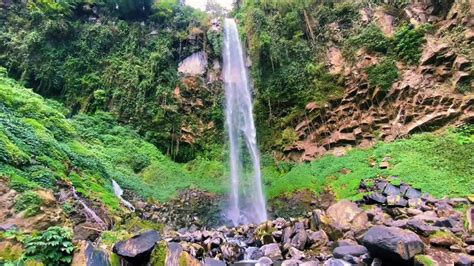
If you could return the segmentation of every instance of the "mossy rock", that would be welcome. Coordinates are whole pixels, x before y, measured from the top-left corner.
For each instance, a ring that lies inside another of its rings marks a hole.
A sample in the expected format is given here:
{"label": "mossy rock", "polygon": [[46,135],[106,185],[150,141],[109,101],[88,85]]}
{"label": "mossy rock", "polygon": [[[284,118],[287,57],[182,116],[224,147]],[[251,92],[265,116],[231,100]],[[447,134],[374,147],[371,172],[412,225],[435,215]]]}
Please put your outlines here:
{"label": "mossy rock", "polygon": [[440,230],[435,232],[429,236],[429,240],[432,245],[436,246],[449,247],[452,245],[462,245],[462,240],[455,236],[452,232],[448,231],[444,231]]}
{"label": "mossy rock", "polygon": [[153,249],[150,260],[150,265],[153,266],[164,266],[166,265],[166,261],[168,249],[168,245],[166,241],[162,240],[163,241],[158,242],[154,249]]}
{"label": "mossy rock", "polygon": [[437,266],[438,264],[431,256],[425,255],[416,255],[414,261],[414,265],[417,266]]}

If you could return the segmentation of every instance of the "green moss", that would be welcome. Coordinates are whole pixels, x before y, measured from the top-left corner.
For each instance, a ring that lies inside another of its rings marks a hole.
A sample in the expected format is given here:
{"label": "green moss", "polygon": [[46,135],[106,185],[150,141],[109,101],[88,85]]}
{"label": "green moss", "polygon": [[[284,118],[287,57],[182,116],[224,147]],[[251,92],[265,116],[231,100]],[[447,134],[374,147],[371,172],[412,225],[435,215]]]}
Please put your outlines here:
{"label": "green moss", "polygon": [[426,255],[416,255],[415,258],[416,265],[425,266],[433,266],[438,265],[432,258]]}
{"label": "green moss", "polygon": [[166,264],[167,251],[168,249],[167,242],[165,241],[160,241],[155,247],[151,255],[150,261],[150,265],[155,266],[165,266]]}

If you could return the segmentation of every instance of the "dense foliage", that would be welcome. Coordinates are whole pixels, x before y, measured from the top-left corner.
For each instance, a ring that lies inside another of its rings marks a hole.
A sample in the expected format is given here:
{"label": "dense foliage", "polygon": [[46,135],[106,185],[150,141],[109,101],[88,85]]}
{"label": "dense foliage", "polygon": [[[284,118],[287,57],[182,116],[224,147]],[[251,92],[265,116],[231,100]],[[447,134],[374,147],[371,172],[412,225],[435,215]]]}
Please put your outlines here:
{"label": "dense foliage", "polygon": [[25,238],[25,259],[31,259],[38,260],[42,262],[46,265],[60,266],[61,265],[70,265],[73,256],[74,246],[72,242],[72,230],[65,228],[55,226],[50,228],[38,235],[35,235]]}
{"label": "dense foliage", "polygon": [[369,83],[371,86],[378,87],[385,91],[388,91],[394,82],[398,77],[398,70],[396,64],[394,60],[387,59],[383,59],[379,64],[372,66],[367,69]]}
{"label": "dense foliage", "polygon": [[[38,188],[46,188],[55,189],[57,180],[69,180],[76,188],[77,192],[86,197],[104,202],[110,209],[119,209],[119,202],[113,192],[111,178],[115,179],[119,184],[145,198],[150,197],[161,200],[167,199],[175,195],[179,189],[190,187],[198,187],[216,192],[222,191],[223,187],[215,187],[214,182],[223,183],[223,165],[217,161],[210,161],[203,157],[184,165],[175,163],[165,156],[152,144],[144,140],[134,131],[129,128],[120,126],[112,115],[98,112],[95,116],[79,115],[71,119],[66,119],[63,108],[56,102],[44,99],[5,76],[0,76],[0,149],[0,176],[8,177],[11,187],[20,192]],[[18,202],[20,210],[27,209],[32,197],[20,196]],[[220,151],[212,157],[221,158]],[[35,193],[30,191],[24,194],[29,195]]]}
{"label": "dense foliage", "polygon": [[41,198],[33,191],[27,191],[22,194],[19,195],[15,200],[15,210],[19,212],[20,211],[25,211],[25,217],[33,216],[39,213],[40,212],[40,208],[43,202]]}
{"label": "dense foliage", "polygon": [[[209,34],[211,46],[207,40],[208,20],[204,13],[180,4],[177,0],[159,1],[153,4],[148,0],[135,1],[129,0],[112,1],[106,0],[80,1],[73,0],[63,1],[43,0],[45,1],[30,1],[26,4],[12,3],[7,13],[6,23],[0,24],[0,64],[6,67],[11,75],[21,80],[40,94],[64,100],[72,109],[73,114],[79,111],[92,112],[97,110],[114,111],[122,122],[133,124],[139,131],[162,150],[182,161],[194,158],[193,151],[186,150],[186,144],[181,144],[179,152],[174,143],[179,141],[180,125],[190,119],[179,113],[179,104],[173,96],[175,88],[181,86],[177,71],[178,62],[194,52],[202,49],[207,50],[213,55],[219,56],[219,36],[213,33]],[[212,116],[208,115],[203,118],[212,121]],[[204,148],[196,144],[198,152]]]}

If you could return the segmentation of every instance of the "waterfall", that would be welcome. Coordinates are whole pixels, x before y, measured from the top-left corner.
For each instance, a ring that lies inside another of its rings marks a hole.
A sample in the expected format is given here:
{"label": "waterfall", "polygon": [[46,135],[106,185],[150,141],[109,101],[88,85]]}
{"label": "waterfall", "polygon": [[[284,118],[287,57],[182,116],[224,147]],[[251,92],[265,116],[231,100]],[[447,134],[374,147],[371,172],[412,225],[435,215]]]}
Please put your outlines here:
{"label": "waterfall", "polygon": [[247,70],[244,60],[244,54],[239,35],[236,23],[233,19],[225,19],[224,28],[224,47],[223,56],[224,66],[223,70],[225,85],[226,106],[225,111],[230,150],[230,174],[231,182],[230,205],[228,209],[227,215],[235,225],[242,223],[259,223],[267,220],[266,205],[262,187],[260,164],[260,155],[256,140],[256,130],[253,118],[253,111],[251,91],[251,87]]}
{"label": "waterfall", "polygon": [[132,211],[135,211],[135,209],[133,205],[122,197],[123,193],[123,191],[122,189],[115,180],[112,179],[112,183],[114,191],[115,194],[117,198],[119,198],[122,203],[128,208]]}

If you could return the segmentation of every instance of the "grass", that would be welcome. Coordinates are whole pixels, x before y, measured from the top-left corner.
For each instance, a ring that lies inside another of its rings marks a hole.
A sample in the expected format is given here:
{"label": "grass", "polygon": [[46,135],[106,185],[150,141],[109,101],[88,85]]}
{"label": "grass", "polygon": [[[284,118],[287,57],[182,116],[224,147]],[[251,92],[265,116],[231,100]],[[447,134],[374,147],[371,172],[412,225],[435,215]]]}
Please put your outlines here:
{"label": "grass", "polygon": [[[331,188],[339,199],[346,198],[356,199],[362,197],[357,191],[360,179],[370,179],[380,176],[398,176],[398,182],[403,181],[411,184],[438,197],[449,196],[466,196],[474,193],[474,160],[472,153],[474,142],[463,140],[467,137],[458,132],[449,131],[441,135],[436,135],[429,133],[415,135],[408,139],[400,140],[390,143],[380,143],[372,149],[354,149],[349,151],[346,156],[338,157],[327,155],[318,160],[308,163],[297,165],[287,172],[279,173],[274,165],[267,165],[263,170],[266,187],[267,197],[272,199],[283,193],[292,192],[307,188],[319,194],[327,185]],[[389,157],[391,166],[387,169],[381,169],[377,167],[384,157]],[[374,160],[378,163],[376,167],[370,167],[369,160]],[[349,169],[350,173],[344,174],[340,172],[344,168]]]}

